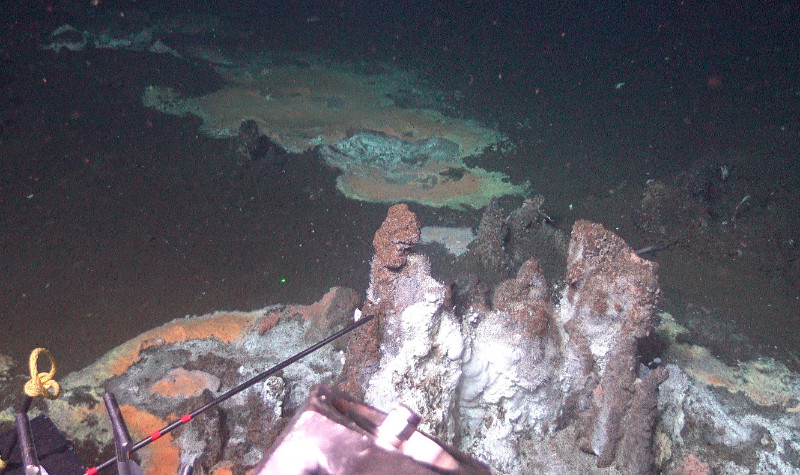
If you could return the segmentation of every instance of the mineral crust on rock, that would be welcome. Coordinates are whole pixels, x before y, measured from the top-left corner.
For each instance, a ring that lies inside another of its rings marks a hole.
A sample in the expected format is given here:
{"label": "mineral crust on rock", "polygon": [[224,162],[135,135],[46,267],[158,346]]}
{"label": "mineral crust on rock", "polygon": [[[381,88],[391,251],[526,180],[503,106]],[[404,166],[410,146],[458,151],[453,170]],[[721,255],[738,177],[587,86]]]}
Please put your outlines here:
{"label": "mineral crust on rock", "polygon": [[528,261],[519,271],[517,277],[500,284],[495,291],[490,312],[475,308],[464,316],[463,332],[468,342],[460,391],[459,407],[461,444],[464,449],[504,472],[519,471],[520,437],[529,434],[538,437],[549,434],[558,415],[558,397],[557,374],[552,370],[559,367],[557,336],[552,326],[553,311],[547,284],[536,261]]}
{"label": "mineral crust on rock", "polygon": [[599,456],[600,466],[611,465],[617,456],[617,445],[632,427],[621,425],[626,417],[646,417],[642,414],[630,416],[631,399],[635,394],[638,365],[636,358],[636,343],[655,329],[656,321],[654,311],[658,289],[654,264],[639,258],[621,238],[593,223],[579,221],[574,224],[569,250],[566,289],[561,301],[560,321],[567,337],[565,352],[567,364],[562,388],[580,412],[579,432],[582,448]]}
{"label": "mineral crust on rock", "polygon": [[448,289],[430,276],[430,264],[425,256],[409,252],[409,248],[420,240],[420,227],[417,217],[403,204],[391,206],[386,220],[376,234],[374,242],[376,254],[372,264],[371,283],[367,293],[369,301],[379,309],[380,343],[380,358],[376,370],[369,378],[366,386],[365,401],[373,406],[388,409],[400,401],[423,417],[422,428],[436,437],[453,439],[453,413],[456,401],[455,394],[461,374],[461,355],[463,350],[459,319],[450,311],[444,308]]}
{"label": "mineral crust on rock", "polygon": [[[379,310],[380,358],[376,364],[362,360],[360,364],[377,368],[369,377],[365,400],[379,407],[388,407],[399,401],[421,412],[424,428],[436,436],[450,440],[502,472],[524,473],[532,467],[526,457],[526,442],[533,437],[544,441],[566,426],[575,424],[581,447],[598,456],[598,466],[616,465],[630,473],[646,473],[652,468],[651,436],[658,385],[667,375],[659,369],[637,381],[636,342],[653,330],[656,322],[653,312],[658,290],[654,264],[640,259],[620,238],[593,223],[577,222],[569,246],[567,283],[559,305],[555,305],[541,265],[534,259],[523,264],[515,277],[496,286],[489,307],[471,307],[456,315],[444,286],[431,278],[428,261],[406,244],[417,241],[418,221],[406,207],[394,206],[375,239],[376,250],[368,299]],[[505,220],[490,218],[483,221],[483,236],[498,236],[478,244],[490,256],[503,246]],[[496,218],[501,215],[490,207],[486,214]],[[501,233],[491,232],[492,225]]]}

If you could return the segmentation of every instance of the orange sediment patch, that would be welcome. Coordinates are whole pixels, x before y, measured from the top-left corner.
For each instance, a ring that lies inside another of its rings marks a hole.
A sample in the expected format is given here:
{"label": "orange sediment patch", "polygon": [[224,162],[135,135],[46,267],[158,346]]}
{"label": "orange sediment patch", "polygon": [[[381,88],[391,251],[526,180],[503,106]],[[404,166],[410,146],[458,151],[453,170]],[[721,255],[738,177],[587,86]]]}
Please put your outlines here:
{"label": "orange sediment patch", "polygon": [[183,368],[177,368],[172,370],[169,374],[152,385],[150,389],[150,394],[159,394],[163,396],[172,398],[183,397],[190,397],[200,395],[204,390],[217,391],[220,385],[219,378],[208,373],[196,370],[188,371]]}
{"label": "orange sediment patch", "polygon": [[708,349],[696,345],[680,344],[673,344],[670,349],[671,354],[676,358],[679,365],[694,379],[713,386],[727,389],[731,393],[741,392],[757,405],[766,406],[779,406],[788,410],[797,396],[796,389],[800,384],[784,365],[774,360],[767,358],[739,363],[737,367],[728,366],[710,353]]}
{"label": "orange sediment patch", "polygon": [[172,343],[210,338],[214,338],[229,343],[240,339],[254,322],[261,314],[257,312],[247,313],[239,312],[219,313],[205,316],[182,319],[178,319],[146,332],[119,346],[104,356],[97,364],[97,373],[101,381],[113,376],[121,375],[140,359],[140,352],[148,348]]}
{"label": "orange sediment patch", "polygon": [[413,137],[414,141],[434,137],[441,137],[458,143],[464,155],[473,155],[503,139],[500,134],[471,121],[451,118],[433,110],[400,107],[390,98],[410,86],[406,79],[389,75],[364,75],[341,68],[316,64],[308,67],[282,66],[272,68],[263,75],[226,75],[229,86],[205,96],[187,99],[188,109],[202,115],[208,129],[237,131],[243,119],[255,120],[266,135],[292,152],[301,152],[315,146],[315,138],[321,138],[326,144],[333,144],[345,138],[350,131],[363,129],[381,132],[398,137]]}
{"label": "orange sediment patch", "polygon": [[340,287],[332,287],[320,300],[311,304],[307,305],[291,307],[292,313],[299,314],[318,329],[328,329],[332,324],[329,313],[337,301],[344,303],[346,299],[350,299],[350,303],[354,309],[358,302],[358,296],[351,290]]}
{"label": "orange sediment patch", "polygon": [[297,313],[301,314],[306,320],[313,321],[318,319],[320,315],[324,314],[330,307],[336,294],[339,290],[339,288],[334,287],[323,295],[323,296],[319,301],[306,305],[294,307],[293,310]]}
{"label": "orange sediment patch", "polygon": [[699,378],[709,385],[720,387],[733,387],[732,381],[726,377],[721,376],[710,373],[703,374],[695,373],[695,376]]}
{"label": "orange sediment patch", "polygon": [[436,182],[429,185],[423,181],[413,181],[406,183],[391,183],[384,174],[377,170],[364,169],[364,175],[350,173],[343,176],[341,180],[342,188],[369,201],[380,202],[394,202],[406,200],[411,200],[423,202],[435,202],[469,196],[478,191],[481,185],[481,177],[467,170],[460,180],[443,179],[438,175],[438,171],[446,166],[432,162],[427,168],[415,172],[421,179],[427,174],[435,177]]}
{"label": "orange sediment patch", "polygon": [[[222,72],[228,85],[219,90],[200,97],[182,98],[170,88],[148,87],[142,99],[145,105],[167,113],[180,115],[195,114],[203,120],[202,130],[214,137],[236,135],[243,120],[253,120],[261,132],[290,152],[301,153],[322,145],[333,146],[358,131],[370,131],[413,143],[439,137],[458,146],[450,163],[431,165],[422,169],[411,167],[404,174],[417,176],[413,183],[401,183],[391,177],[386,177],[387,171],[363,169],[357,162],[347,166],[338,187],[348,198],[387,203],[414,201],[427,205],[457,208],[467,205],[476,208],[485,206],[492,197],[524,193],[524,187],[512,185],[505,174],[466,167],[462,158],[477,155],[508,140],[505,136],[472,120],[450,117],[435,109],[410,107],[416,100],[408,100],[409,90],[418,98],[435,97],[433,92],[425,92],[408,74],[363,74],[349,67],[310,60],[304,65],[277,65],[255,74],[237,74],[231,71]],[[446,166],[465,170],[464,176],[450,181],[437,172]]]}
{"label": "orange sediment patch", "polygon": [[[146,447],[137,452],[144,472],[153,475],[174,475],[180,471],[180,449],[175,443],[172,434],[166,434]],[[120,409],[133,439],[137,441],[166,426],[167,422],[146,411],[141,410],[129,405],[121,405]]]}

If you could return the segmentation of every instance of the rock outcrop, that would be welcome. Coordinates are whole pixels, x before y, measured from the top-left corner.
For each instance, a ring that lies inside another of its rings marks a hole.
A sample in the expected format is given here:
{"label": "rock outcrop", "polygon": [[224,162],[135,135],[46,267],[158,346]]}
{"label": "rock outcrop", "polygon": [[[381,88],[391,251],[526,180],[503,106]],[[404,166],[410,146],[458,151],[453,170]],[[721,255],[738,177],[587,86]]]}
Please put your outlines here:
{"label": "rock outcrop", "polygon": [[[618,441],[635,436],[626,432],[630,428],[623,425],[624,419],[643,415],[629,416],[632,398],[647,396],[635,394],[636,390],[654,385],[636,385],[638,368],[636,348],[638,341],[654,330],[656,322],[654,311],[658,289],[655,273],[655,264],[639,258],[621,238],[593,223],[579,221],[574,224],[569,250],[566,282],[567,286],[561,300],[560,320],[567,337],[563,391],[579,413],[579,432],[582,448],[597,455],[599,466],[608,466],[616,460]],[[654,402],[657,393],[649,396]],[[637,473],[647,473],[649,467]]]}
{"label": "rock outcrop", "polygon": [[377,309],[380,348],[378,361],[366,361],[356,355],[357,366],[376,369],[366,380],[364,401],[378,408],[390,409],[398,400],[423,417],[421,428],[438,438],[452,439],[456,399],[455,395],[461,375],[461,357],[463,350],[459,318],[445,306],[450,299],[448,288],[430,277],[430,264],[425,256],[409,252],[411,246],[419,241],[420,229],[418,218],[403,203],[390,208],[386,219],[374,238],[376,254],[373,260],[370,286],[367,292],[368,307]]}
{"label": "rock outcrop", "polygon": [[[145,333],[113,350],[92,365],[61,380],[62,396],[39,406],[76,445],[90,466],[114,454],[109,421],[101,398],[106,390],[115,394],[134,440],[144,438],[184,414],[204,405],[220,394],[304,349],[351,321],[359,298],[353,290],[335,287],[319,301],[309,306],[278,305],[252,312],[220,312],[206,316],[178,319]],[[136,453],[145,473],[177,473],[181,465],[193,463],[203,473],[240,473],[256,464],[286,423],[289,414],[301,404],[314,384],[331,380],[342,372],[342,352],[347,342],[341,341],[326,347],[237,395]]]}
{"label": "rock outcrop", "polygon": [[[651,369],[638,362],[638,344],[656,328],[654,309],[658,295],[655,265],[638,257],[620,238],[597,224],[578,220],[568,241],[565,278],[554,286],[543,265],[529,254],[557,256],[562,240],[553,229],[543,229],[532,202],[505,220],[499,208],[489,209],[483,236],[497,235],[502,241],[473,249],[505,254],[507,266],[528,255],[512,276],[491,287],[474,272],[445,285],[432,277],[428,259],[414,250],[420,231],[419,219],[404,205],[394,205],[375,237],[370,285],[360,310],[358,292],[336,287],[312,306],[272,306],[256,312],[225,312],[174,321],[146,333],[108,353],[95,364],[62,380],[62,399],[35,406],[49,415],[84,455],[95,454],[92,464],[111,454],[109,423],[100,400],[104,391],[115,392],[134,439],[141,438],[315,342],[363,314],[376,317],[355,332],[244,391],[136,453],[147,473],[175,473],[181,465],[192,463],[204,473],[244,473],[256,464],[316,383],[329,382],[383,411],[400,401],[422,415],[421,429],[491,465],[499,473],[679,473],[740,473],[744,466],[785,473],[798,470],[800,416],[795,401],[782,399],[783,413],[770,415],[766,407],[753,411],[754,399],[735,393],[736,384],[723,393],[706,388],[714,376],[674,365]],[[554,251],[525,250],[524,243],[549,242]],[[800,387],[796,377],[784,374],[786,388]],[[545,239],[525,237],[523,229]],[[3,379],[14,379],[6,368]]]}
{"label": "rock outcrop", "polygon": [[[667,376],[661,369],[640,377],[636,356],[637,342],[655,329],[656,319],[653,313],[658,291],[654,264],[640,258],[618,237],[595,223],[576,222],[569,246],[566,287],[556,305],[541,265],[532,258],[519,267],[516,277],[499,283],[493,292],[490,306],[470,306],[457,313],[448,288],[431,277],[427,258],[412,251],[409,244],[418,241],[418,221],[404,205],[392,206],[385,222],[376,235],[371,285],[367,295],[371,307],[379,309],[379,361],[358,359],[358,366],[377,369],[366,379],[366,401],[384,409],[400,401],[423,415],[423,428],[440,438],[458,443],[461,448],[504,472],[523,473],[530,469],[524,443],[532,438],[546,439],[561,428],[575,424],[580,447],[597,456],[598,467],[615,464],[631,473],[647,473],[652,465],[651,439],[658,385]],[[502,263],[491,257],[503,252],[507,223],[496,206],[489,206],[479,234],[485,237],[474,246],[486,265],[501,273],[514,261],[507,254]]]}

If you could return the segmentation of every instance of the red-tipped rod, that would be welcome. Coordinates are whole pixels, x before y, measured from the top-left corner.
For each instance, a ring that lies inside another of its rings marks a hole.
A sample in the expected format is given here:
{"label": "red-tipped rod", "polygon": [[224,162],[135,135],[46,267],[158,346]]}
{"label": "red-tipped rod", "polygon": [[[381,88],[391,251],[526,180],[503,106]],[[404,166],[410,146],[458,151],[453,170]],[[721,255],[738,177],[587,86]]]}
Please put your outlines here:
{"label": "red-tipped rod", "polygon": [[[132,446],[130,454],[142,448],[178,427],[187,423],[197,416],[210,409],[238,393],[250,387],[330,343],[373,319],[375,315],[368,315],[353,323],[336,333],[308,348],[283,361],[275,366],[226,392],[212,401],[172,422],[163,428],[154,432],[148,437],[141,440]],[[93,475],[117,462],[115,457],[85,471],[85,475]]]}

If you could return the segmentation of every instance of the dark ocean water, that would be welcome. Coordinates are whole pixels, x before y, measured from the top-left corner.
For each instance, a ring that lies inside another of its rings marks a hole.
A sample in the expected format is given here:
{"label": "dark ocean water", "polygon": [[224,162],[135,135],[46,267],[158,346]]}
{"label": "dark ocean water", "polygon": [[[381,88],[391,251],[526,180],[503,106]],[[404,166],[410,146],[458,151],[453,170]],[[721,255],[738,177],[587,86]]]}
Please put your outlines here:
{"label": "dark ocean water", "polygon": [[[711,345],[726,346],[729,334],[741,334],[756,351],[775,355],[793,368],[799,367],[800,282],[798,278],[800,107],[800,7],[795,3],[662,2],[654,4],[443,2],[102,2],[98,3],[7,1],[0,8],[0,253],[0,352],[22,361],[33,346],[49,346],[67,371],[85,366],[106,351],[145,330],[178,317],[221,309],[256,309],[272,303],[312,302],[333,284],[366,289],[372,237],[388,206],[347,200],[334,187],[336,174],[310,152],[284,163],[226,161],[232,144],[202,136],[197,118],[167,116],[141,106],[143,87],[165,81],[179,81],[185,93],[202,94],[220,87],[220,79],[207,63],[126,50],[44,51],[39,48],[55,28],[67,22],[80,29],[134,32],[152,22],[198,23],[198,32],[163,37],[165,44],[179,48],[191,41],[236,52],[283,50],[412,71],[449,99],[449,114],[478,120],[508,136],[515,148],[474,158],[474,164],[508,174],[514,182],[528,180],[566,232],[576,219],[592,219],[617,232],[635,248],[654,243],[635,221],[648,179],[680,184],[682,176],[725,175],[723,191],[696,199],[711,201],[706,231],[679,227],[680,243],[650,257],[661,265],[662,306]],[[412,206],[426,224],[475,226],[481,212],[441,210]]]}

